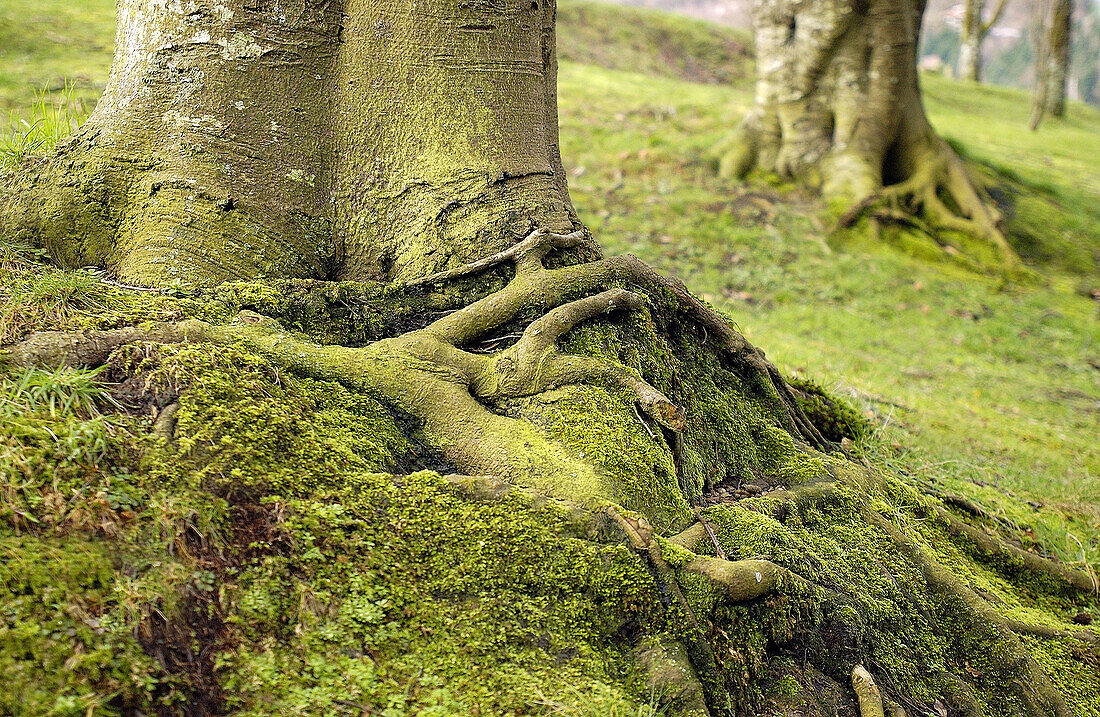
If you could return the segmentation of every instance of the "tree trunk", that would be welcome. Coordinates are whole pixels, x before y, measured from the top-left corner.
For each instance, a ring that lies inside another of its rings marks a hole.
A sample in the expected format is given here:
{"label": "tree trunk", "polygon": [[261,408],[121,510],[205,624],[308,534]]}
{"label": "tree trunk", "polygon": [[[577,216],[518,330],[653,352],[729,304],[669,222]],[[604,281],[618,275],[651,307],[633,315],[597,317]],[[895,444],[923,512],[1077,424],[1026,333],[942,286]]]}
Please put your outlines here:
{"label": "tree trunk", "polygon": [[1056,0],[1052,11],[1049,35],[1050,56],[1048,70],[1048,107],[1052,117],[1062,117],[1065,113],[1071,51],[1073,0]]}
{"label": "tree trunk", "polygon": [[1007,5],[1007,0],[999,0],[989,20],[984,19],[985,0],[966,0],[960,31],[959,78],[977,82],[981,80],[982,61],[981,48],[982,44],[992,28],[999,20]]}
{"label": "tree trunk", "polygon": [[1042,0],[1035,5],[1033,29],[1035,37],[1035,79],[1029,128],[1034,131],[1038,128],[1044,116],[1063,117],[1065,110],[1071,48],[1073,3],[1069,0]]}
{"label": "tree trunk", "polygon": [[153,284],[173,280],[206,285],[229,278],[284,276],[319,278],[410,278],[498,251],[536,226],[569,231],[575,223],[558,154],[553,0],[494,3],[402,3],[227,0],[193,5],[124,0],[118,4],[118,49],[106,92],[89,120],[48,165],[26,171],[24,191],[0,213],[0,227],[12,234],[36,236],[67,266],[100,265],[125,280]]}
{"label": "tree trunk", "polygon": [[981,46],[983,38],[982,29],[982,14],[984,7],[984,0],[966,0],[960,34],[960,52],[958,62],[958,74],[960,78],[976,82],[980,81],[982,60],[981,53]]}
{"label": "tree trunk", "polygon": [[1003,261],[1013,266],[1019,261],[1003,237],[1001,219],[989,197],[964,164],[930,126],[923,107],[915,60],[925,0],[828,0],[808,4],[794,0],[757,0],[754,6],[757,65],[756,103],[730,141],[719,149],[721,174],[742,177],[755,168],[820,185],[827,198],[864,210],[869,199],[886,198],[893,213],[901,209],[937,229],[973,235],[996,247]]}

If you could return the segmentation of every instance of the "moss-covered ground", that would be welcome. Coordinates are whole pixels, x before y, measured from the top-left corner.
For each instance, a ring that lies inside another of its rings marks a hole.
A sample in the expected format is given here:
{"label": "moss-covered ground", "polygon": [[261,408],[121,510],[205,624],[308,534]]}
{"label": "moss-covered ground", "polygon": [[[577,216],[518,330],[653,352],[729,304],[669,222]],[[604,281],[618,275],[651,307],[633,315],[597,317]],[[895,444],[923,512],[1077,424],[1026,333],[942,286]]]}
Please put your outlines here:
{"label": "moss-covered ground", "polygon": [[[242,347],[141,345],[118,354],[103,371],[0,369],[0,675],[0,713],[73,715],[225,706],[245,714],[489,714],[657,715],[665,697],[648,688],[632,654],[638,634],[681,631],[646,563],[620,543],[586,533],[558,506],[515,494],[474,500],[439,475],[404,418],[338,384],[290,374]],[[931,118],[960,150],[991,168],[1011,212],[1010,237],[1039,277],[1023,284],[975,273],[950,258],[830,232],[813,198],[789,186],[739,187],[715,179],[706,154],[750,102],[747,72],[697,68],[727,58],[741,36],[648,13],[640,16],[645,42],[591,28],[628,26],[626,11],[562,2],[561,42],[610,43],[562,54],[617,67],[563,62],[560,75],[563,149],[576,205],[610,254],[630,250],[686,282],[734,319],[785,371],[804,375],[855,406],[872,428],[852,446],[857,456],[905,480],[864,483],[868,503],[1015,621],[1064,630],[1077,617],[1100,618],[1095,601],[1006,578],[925,515],[932,491],[1032,548],[1094,570],[1100,567],[1100,343],[1094,292],[1100,255],[1100,114],[1074,105],[1067,120],[1027,135],[1023,95],[925,78]],[[843,479],[831,498],[796,510],[766,495],[707,509],[721,542],[748,557],[767,555],[851,601],[800,601],[801,588],[746,606],[717,605],[707,587],[683,580],[686,596],[707,622],[733,700],[744,711],[796,714],[807,705],[848,699],[839,684],[853,659],[873,659],[917,705],[934,705],[944,669],[965,675],[989,715],[1014,709],[995,694],[1002,681],[1018,677],[998,661],[1001,645],[968,622],[941,633],[957,608],[906,593],[920,578],[882,533],[863,520],[865,508]],[[211,297],[129,292],[90,273],[53,270],[19,247],[0,246],[0,343],[46,328],[98,328],[184,318],[226,322],[242,304],[279,306],[283,290],[243,285]],[[75,3],[97,8],[97,39],[56,41],[24,0],[0,8],[0,58],[0,78],[36,76],[11,62],[8,47],[31,69],[43,56],[42,77],[105,77],[109,1]],[[1023,638],[1078,715],[1097,715],[1098,653],[1078,640]],[[857,480],[850,464],[835,457],[769,467],[790,479],[828,471]],[[39,82],[2,80],[5,102],[22,107]],[[602,332],[576,331],[568,348],[600,355]],[[547,424],[565,443],[575,439],[555,403]],[[603,464],[619,458],[602,443]],[[323,327],[300,325],[325,341]]]}

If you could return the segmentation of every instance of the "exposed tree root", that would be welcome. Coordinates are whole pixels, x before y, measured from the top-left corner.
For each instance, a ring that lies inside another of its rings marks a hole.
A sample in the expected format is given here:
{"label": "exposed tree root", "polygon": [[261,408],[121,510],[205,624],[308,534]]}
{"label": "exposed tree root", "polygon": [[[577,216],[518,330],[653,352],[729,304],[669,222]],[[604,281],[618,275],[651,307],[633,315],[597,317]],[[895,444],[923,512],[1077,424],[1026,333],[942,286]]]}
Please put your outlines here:
{"label": "exposed tree root", "polygon": [[[35,334],[9,349],[9,359],[18,365],[102,365],[117,348],[136,341],[238,343],[299,374],[343,382],[421,421],[420,439],[467,475],[447,477],[455,489],[480,500],[499,500],[506,494],[526,496],[531,505],[553,502],[571,527],[585,537],[621,536],[645,560],[667,601],[666,608],[688,623],[676,644],[655,645],[640,660],[681,667],[652,678],[679,693],[687,710],[706,715],[701,693],[710,705],[731,703],[723,682],[694,676],[723,674],[706,626],[709,616],[696,616],[680,582],[705,583],[719,602],[736,605],[787,591],[848,606],[852,599],[768,559],[729,560],[705,516],[671,539],[660,538],[644,517],[623,509],[591,463],[567,450],[529,423],[491,410],[501,402],[580,383],[594,383],[634,397],[641,415],[666,430],[651,432],[653,438],[675,436],[687,426],[684,411],[658,389],[620,365],[587,356],[562,354],[556,346],[576,325],[610,312],[649,310],[646,295],[660,298],[677,313],[653,318],[691,323],[720,360],[734,367],[747,389],[765,400],[791,434],[816,447],[828,445],[803,414],[788,385],[764,356],[678,282],[664,278],[633,256],[618,257],[548,270],[542,262],[550,251],[576,247],[586,235],[535,232],[511,249],[467,266],[417,280],[416,287],[472,276],[507,262],[515,263],[515,277],[502,289],[442,317],[422,329],[355,348],[316,345],[285,330],[277,321],[243,311],[235,322],[222,327],[194,320],[103,331]],[[867,521],[882,530],[923,576],[928,589],[965,630],[992,635],[1006,674],[1015,676],[1011,689],[1033,716],[1067,714],[1063,700],[1014,634],[1022,632],[1060,638],[1065,634],[1004,619],[979,595],[936,562],[866,500],[859,503]],[[983,558],[1047,576],[1072,590],[1093,590],[1088,577],[1004,543],[936,508],[928,511],[955,535],[972,543]],[[786,511],[823,507],[837,498],[837,484],[822,480],[770,492],[775,517],[782,521]],[[863,717],[898,717],[906,713],[884,700],[870,673],[858,667],[851,680]],[[534,310],[540,313],[509,347],[483,355],[463,349]],[[173,433],[173,411],[165,410],[154,429],[168,439]],[[717,557],[705,554],[711,542]]]}
{"label": "exposed tree root", "polygon": [[942,232],[955,232],[983,240],[995,249],[1007,269],[1019,268],[1020,259],[1005,237],[1003,218],[988,193],[966,164],[942,138],[934,135],[927,139],[927,149],[919,153],[913,173],[905,180],[888,186],[856,203],[837,221],[841,228],[851,227],[864,216],[891,223],[907,224],[924,233],[943,246]]}
{"label": "exposed tree root", "polygon": [[853,204],[841,219],[840,226],[850,226],[863,217],[914,228],[944,246],[943,233],[963,233],[994,248],[1007,269],[1017,268],[1021,262],[1005,239],[1003,223],[993,202],[964,162],[931,126],[924,111],[916,62],[924,0],[822,0],[818,2],[754,2],[753,19],[758,60],[755,104],[729,139],[717,148],[720,175],[743,178],[755,168],[818,187],[828,199]]}
{"label": "exposed tree root", "polygon": [[1034,717],[1066,717],[1070,714],[1061,695],[1047,676],[1019,641],[1012,628],[1014,624],[1000,615],[982,598],[956,576],[933,560],[911,541],[890,521],[868,507],[865,512],[869,521],[880,527],[906,557],[919,567],[930,589],[942,599],[944,609],[957,613],[959,618],[966,621],[960,627],[978,634],[991,633],[998,644],[998,661],[1008,673],[1018,675],[1009,687],[1020,698],[1028,714]]}
{"label": "exposed tree root", "polygon": [[885,717],[882,695],[871,674],[861,665],[858,665],[853,669],[851,681],[853,690],[856,694],[861,717]]}

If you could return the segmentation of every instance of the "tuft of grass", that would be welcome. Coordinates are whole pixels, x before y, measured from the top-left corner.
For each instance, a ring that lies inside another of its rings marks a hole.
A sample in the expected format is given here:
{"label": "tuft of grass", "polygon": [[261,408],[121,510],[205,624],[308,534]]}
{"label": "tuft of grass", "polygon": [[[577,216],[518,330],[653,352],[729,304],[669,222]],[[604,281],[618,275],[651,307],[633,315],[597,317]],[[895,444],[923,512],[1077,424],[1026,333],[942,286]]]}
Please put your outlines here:
{"label": "tuft of grass", "polygon": [[74,132],[87,119],[88,111],[83,101],[74,96],[75,86],[66,80],[65,88],[56,94],[46,87],[36,92],[34,101],[30,107],[29,116],[17,116],[14,111],[10,112],[7,132],[0,135],[0,169],[17,166],[30,156],[38,156],[50,153],[59,142]]}
{"label": "tuft of grass", "polygon": [[0,416],[17,412],[30,412],[48,414],[53,420],[63,415],[71,415],[81,418],[90,418],[100,414],[99,406],[104,403],[116,408],[120,408],[117,402],[110,394],[106,386],[100,380],[104,368],[88,369],[60,367],[54,370],[31,368],[0,384]]}
{"label": "tuft of grass", "polygon": [[12,271],[4,271],[5,283],[0,290],[0,345],[17,341],[32,330],[59,327],[78,315],[87,315],[105,312],[106,288],[94,274],[85,271],[69,272],[29,262],[19,263],[17,259],[11,259]]}

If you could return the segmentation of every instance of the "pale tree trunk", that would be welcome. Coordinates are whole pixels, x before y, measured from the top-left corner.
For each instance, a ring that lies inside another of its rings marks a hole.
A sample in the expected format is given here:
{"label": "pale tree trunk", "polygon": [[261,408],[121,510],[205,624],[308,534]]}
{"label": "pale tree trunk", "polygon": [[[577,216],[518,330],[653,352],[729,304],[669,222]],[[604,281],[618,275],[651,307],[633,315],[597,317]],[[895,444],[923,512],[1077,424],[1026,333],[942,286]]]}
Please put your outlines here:
{"label": "pale tree trunk", "polygon": [[0,212],[0,229],[44,241],[54,256],[69,266],[97,265],[129,281],[204,283],[266,275],[320,278],[396,278],[420,275],[499,250],[537,225],[566,231],[575,227],[558,153],[553,0],[516,0],[504,3],[379,3],[366,0],[263,2],[244,0],[192,3],[121,0],[117,52],[106,92],[90,119],[49,164],[25,171],[24,190]]}
{"label": "pale tree trunk", "polygon": [[986,5],[985,0],[966,0],[960,33],[960,52],[958,62],[958,74],[960,78],[976,82],[981,81],[982,60],[981,47],[984,40],[992,28],[999,20],[1007,4],[1007,0],[999,0],[989,20],[983,19],[983,12]]}
{"label": "pale tree trunk", "polygon": [[1029,126],[1032,131],[1036,130],[1045,116],[1062,117],[1065,111],[1071,47],[1073,4],[1072,0],[1036,0],[1033,28],[1035,39],[1035,77]]}
{"label": "pale tree trunk", "polygon": [[922,217],[922,226],[975,236],[995,246],[1005,263],[1014,265],[1019,261],[1003,237],[1001,219],[985,190],[929,123],[923,107],[916,64],[924,0],[824,0],[815,3],[798,0],[756,0],[754,7],[757,66],[756,104],[732,138],[719,149],[721,174],[742,177],[755,168],[822,186],[823,193],[832,201],[866,209],[871,199],[886,199],[890,212]]}
{"label": "pale tree trunk", "polygon": [[1052,13],[1049,37],[1050,54],[1048,71],[1048,106],[1051,117],[1064,117],[1067,95],[1067,88],[1071,51],[1073,0],[1056,0]]}

